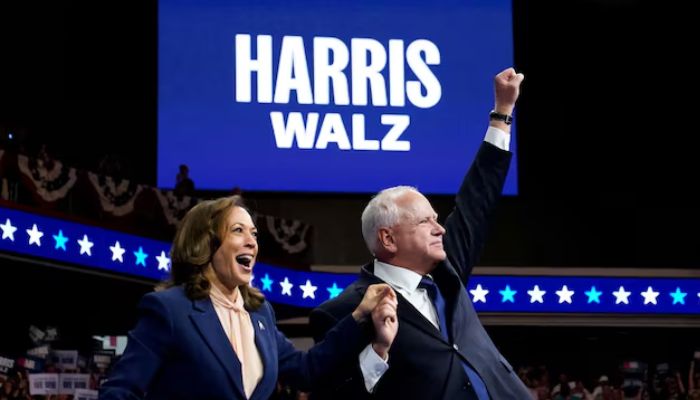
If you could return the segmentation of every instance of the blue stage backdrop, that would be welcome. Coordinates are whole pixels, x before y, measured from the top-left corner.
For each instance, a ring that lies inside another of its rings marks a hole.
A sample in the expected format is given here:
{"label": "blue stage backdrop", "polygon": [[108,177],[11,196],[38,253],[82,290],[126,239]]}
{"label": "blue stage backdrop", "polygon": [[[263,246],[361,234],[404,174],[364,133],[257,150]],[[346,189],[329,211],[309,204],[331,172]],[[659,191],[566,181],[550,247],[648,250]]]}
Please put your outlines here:
{"label": "blue stage backdrop", "polygon": [[[493,107],[493,76],[513,63],[511,2],[507,0],[439,0],[316,1],[159,0],[158,119],[158,186],[172,188],[179,163],[187,164],[199,189],[230,189],[234,187],[257,191],[370,192],[399,184],[414,185],[426,193],[454,194],[483,137],[488,123],[488,113]],[[514,161],[505,188],[505,194],[517,194],[516,165]]]}
{"label": "blue stage backdrop", "polygon": [[[700,278],[643,277],[549,276],[501,276],[472,276],[466,289],[477,311],[503,313],[609,314],[700,315]],[[0,255],[12,253],[60,263],[74,264],[98,271],[112,272],[155,280],[167,278],[170,270],[169,243],[140,237],[15,210],[0,207]],[[304,307],[314,307],[327,300],[336,296],[355,279],[357,275],[299,271],[256,262],[252,284],[260,289],[271,302]]]}

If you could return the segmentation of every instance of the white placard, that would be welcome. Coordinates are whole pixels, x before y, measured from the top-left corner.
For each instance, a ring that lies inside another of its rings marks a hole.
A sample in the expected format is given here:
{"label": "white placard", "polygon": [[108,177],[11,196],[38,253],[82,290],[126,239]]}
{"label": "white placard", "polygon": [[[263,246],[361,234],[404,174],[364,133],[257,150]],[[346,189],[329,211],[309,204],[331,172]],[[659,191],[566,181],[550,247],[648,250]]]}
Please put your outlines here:
{"label": "white placard", "polygon": [[46,333],[39,328],[33,325],[32,324],[29,328],[29,334],[30,338],[35,344],[39,344],[46,337]]}
{"label": "white placard", "polygon": [[71,395],[74,394],[75,390],[84,389],[88,389],[89,387],[90,375],[88,374],[62,373],[64,374],[59,374],[59,394],[67,394]]}
{"label": "white placard", "polygon": [[58,338],[58,333],[57,328],[53,327],[47,327],[45,333],[45,335],[44,340],[48,342],[50,341],[54,341]]}
{"label": "white placard", "polygon": [[36,357],[44,359],[46,359],[50,351],[50,349],[48,345],[43,345],[31,349],[27,351],[27,354]]}
{"label": "white placard", "polygon": [[108,368],[112,361],[113,357],[111,354],[94,354],[93,357],[93,362],[97,368],[101,369],[105,369]]}
{"label": "white placard", "polygon": [[56,394],[58,391],[58,383],[59,379],[58,374],[54,373],[44,373],[40,374],[28,374],[29,379],[29,383],[30,395],[43,395]]}
{"label": "white placard", "polygon": [[128,336],[93,336],[94,339],[102,341],[103,349],[108,350],[115,350],[115,355],[120,356],[126,347],[128,339]]}
{"label": "white placard", "polygon": [[77,369],[78,355],[78,350],[55,350],[51,352],[56,367],[62,370],[73,370]]}
{"label": "white placard", "polygon": [[15,364],[15,360],[13,359],[0,356],[0,374],[7,374],[8,371],[13,368]]}

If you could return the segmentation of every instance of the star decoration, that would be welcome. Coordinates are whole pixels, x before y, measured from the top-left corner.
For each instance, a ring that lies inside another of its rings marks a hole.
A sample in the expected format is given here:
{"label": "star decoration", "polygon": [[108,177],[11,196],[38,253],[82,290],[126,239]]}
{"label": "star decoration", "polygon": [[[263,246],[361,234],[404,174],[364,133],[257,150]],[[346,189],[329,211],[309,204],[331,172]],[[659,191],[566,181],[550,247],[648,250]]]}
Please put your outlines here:
{"label": "star decoration", "polygon": [[37,225],[33,223],[32,229],[27,229],[26,231],[29,236],[29,245],[36,244],[37,246],[41,246],[41,242],[40,240],[44,233],[38,230]]}
{"label": "star decoration", "polygon": [[678,304],[679,303],[683,305],[685,304],[685,298],[687,295],[687,293],[681,292],[679,287],[677,287],[675,291],[676,292],[671,292],[670,295],[673,299],[672,305]]}
{"label": "star decoration", "polygon": [[268,274],[266,273],[264,277],[260,280],[262,283],[263,284],[262,289],[263,291],[267,291],[271,292],[272,291],[272,287],[271,286],[274,281],[271,279],[270,278]]}
{"label": "star decoration", "polygon": [[612,292],[616,299],[615,304],[623,303],[625,304],[629,304],[629,297],[631,294],[631,292],[625,290],[623,286],[619,286],[621,287],[616,292]]}
{"label": "star decoration", "polygon": [[0,228],[2,229],[2,240],[7,239],[9,238],[13,243],[14,241],[14,234],[17,229],[17,227],[13,226],[9,218],[7,218],[5,224],[0,224]]}
{"label": "star decoration", "polygon": [[652,304],[656,305],[657,303],[657,298],[659,294],[659,292],[654,292],[651,286],[649,286],[647,290],[647,291],[639,293],[644,297],[644,305],[651,303]]}
{"label": "star decoration", "polygon": [[59,230],[58,234],[56,235],[52,235],[55,241],[55,249],[59,249],[59,248],[65,251],[67,250],[66,245],[67,240],[68,242],[68,237],[64,237],[62,230]]}
{"label": "star decoration", "polygon": [[148,254],[144,253],[142,248],[143,247],[139,246],[138,251],[133,253],[136,258],[135,264],[137,265],[141,264],[144,267],[146,267],[146,259],[148,256]]}
{"label": "star decoration", "polygon": [[329,299],[331,299],[337,297],[343,290],[343,288],[339,288],[336,283],[337,282],[333,282],[333,284],[331,287],[327,287],[326,289],[329,293]]}
{"label": "star decoration", "polygon": [[600,304],[600,297],[602,293],[601,291],[597,291],[595,287],[596,286],[592,286],[590,290],[584,292],[588,298],[587,304],[588,303],[589,304],[594,302],[598,304]]}
{"label": "star decoration", "polygon": [[82,240],[77,240],[80,246],[80,254],[86,254],[91,257],[91,248],[93,247],[94,243],[89,241],[88,237],[84,234]]}
{"label": "star decoration", "polygon": [[[604,313],[665,314],[692,313],[700,304],[700,288],[694,286],[696,281],[670,276],[644,277],[607,276],[603,277],[587,276],[577,277],[555,276],[547,277],[523,275],[514,279],[508,276],[485,278],[483,285],[480,279],[473,280],[467,289],[477,310],[482,303],[486,309],[509,313],[514,308],[519,312],[545,312]],[[165,274],[171,272],[173,262],[166,251],[157,252],[157,248],[166,249],[169,244],[164,242],[153,245],[149,242],[143,242],[157,261],[148,265],[149,254],[139,244],[138,238],[110,231],[106,232],[105,238],[94,242],[85,234],[80,238],[79,231],[90,231],[95,240],[97,234],[91,227],[11,210],[0,214],[0,245],[12,251],[59,262],[67,261],[66,256],[71,256],[69,261],[90,268],[99,266],[93,262],[100,256],[100,263],[109,264],[107,260],[110,254],[112,263],[124,263],[127,249],[117,239],[126,240],[135,258],[130,265],[136,274],[145,276],[156,267]],[[280,295],[274,288],[275,282],[280,285],[282,303],[311,306],[316,303],[315,296],[318,289],[322,289],[318,302],[339,297],[347,287],[338,285],[337,281],[345,282],[343,278],[332,275],[321,276],[290,271],[296,283],[284,276],[284,269],[272,269],[274,281],[265,266],[251,276],[251,281],[269,296]],[[489,285],[501,298],[501,308],[497,306],[497,294],[492,295],[490,304],[486,301],[491,291],[484,286]],[[524,306],[515,308],[515,296],[520,292],[526,292],[517,301]],[[42,249],[42,241],[47,232],[48,247]],[[21,228],[27,232],[27,242],[22,242]],[[561,283],[567,281],[576,287],[576,292]],[[545,294],[549,294],[547,302],[552,308],[543,306]],[[515,281],[517,290],[505,284],[510,281]],[[579,293],[576,305],[572,305],[574,293]],[[649,287],[643,291],[639,290],[645,283]],[[108,247],[111,252],[105,253],[102,247]],[[61,228],[66,228],[70,238],[63,232]],[[67,252],[67,247],[72,241],[71,251]],[[642,299],[632,295],[634,290]],[[547,291],[539,287],[539,283],[543,284]],[[50,249],[52,239],[54,243],[54,249]],[[309,280],[313,276],[316,286]],[[696,293],[695,301],[692,295],[694,289]],[[37,220],[44,228],[38,228]],[[93,258],[92,249],[97,251]],[[593,282],[604,287],[594,286]],[[615,289],[614,284],[621,284]],[[560,307],[553,306],[558,302]],[[493,303],[493,307],[485,306]]]}
{"label": "star decoration", "polygon": [[157,255],[156,258],[158,262],[158,271],[162,270],[166,271],[166,272],[170,270],[170,258],[167,257],[164,251],[161,251],[161,253],[158,257]]}
{"label": "star decoration", "polygon": [[114,246],[109,247],[112,252],[112,261],[118,261],[123,264],[123,255],[125,251],[125,249],[121,247],[119,241],[116,241]]}
{"label": "star decoration", "polygon": [[554,292],[559,296],[559,304],[561,304],[565,302],[569,304],[572,304],[572,297],[575,292],[568,289],[567,285],[563,285],[562,289],[558,291]]}
{"label": "star decoration", "polygon": [[317,290],[317,286],[312,286],[310,280],[307,279],[305,285],[298,286],[303,290],[302,298],[306,298],[309,297],[313,299],[315,299],[315,291]]}
{"label": "star decoration", "polygon": [[531,304],[537,302],[541,304],[543,303],[543,297],[546,292],[541,290],[540,289],[538,285],[535,285],[533,289],[528,291],[527,292],[530,297],[530,302]]}
{"label": "star decoration", "polygon": [[282,295],[286,295],[284,294],[291,296],[291,290],[294,285],[291,283],[289,281],[287,277],[285,277],[284,281],[280,282],[279,284],[281,285],[282,289]]}
{"label": "star decoration", "polygon": [[486,303],[486,296],[489,292],[490,291],[483,288],[482,288],[481,284],[478,284],[476,288],[477,289],[472,289],[468,291],[473,295],[472,303],[476,303],[480,301],[484,303]]}
{"label": "star decoration", "polygon": [[502,296],[502,303],[504,303],[508,301],[512,303],[514,303],[514,295],[518,292],[513,290],[507,284],[504,290],[499,290],[499,292]]}

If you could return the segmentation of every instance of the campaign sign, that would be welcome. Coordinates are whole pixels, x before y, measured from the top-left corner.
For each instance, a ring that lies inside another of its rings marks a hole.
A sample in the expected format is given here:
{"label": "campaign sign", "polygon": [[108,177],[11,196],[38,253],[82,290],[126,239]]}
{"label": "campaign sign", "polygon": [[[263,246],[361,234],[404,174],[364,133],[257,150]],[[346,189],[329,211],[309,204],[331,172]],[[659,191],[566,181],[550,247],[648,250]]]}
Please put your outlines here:
{"label": "campaign sign", "polygon": [[0,356],[0,376],[6,376],[9,372],[14,366],[15,364],[15,360],[11,358]]}
{"label": "campaign sign", "polygon": [[52,360],[56,367],[62,370],[73,370],[77,368],[78,360],[78,350],[52,350]]}
{"label": "campaign sign", "polygon": [[59,374],[59,394],[66,394],[73,395],[76,390],[82,390],[89,389],[90,378],[90,374],[68,373]]}
{"label": "campaign sign", "polygon": [[53,373],[41,373],[39,374],[28,374],[29,382],[30,395],[34,396],[37,395],[49,395],[58,393],[58,388],[59,374]]}
{"label": "campaign sign", "polygon": [[[427,193],[455,193],[483,138],[494,103],[493,76],[513,63],[511,2],[506,0],[457,1],[453,0],[305,1],[159,0],[158,119],[158,185],[173,188],[179,164],[187,164],[198,189],[229,189],[236,186],[246,190],[273,191],[349,192],[367,193],[398,184],[412,185]],[[513,161],[504,191],[507,195],[517,193],[516,165]],[[515,151],[515,140],[511,140],[511,151]]]}
{"label": "campaign sign", "polygon": [[16,360],[16,366],[23,368],[31,372],[39,372],[43,370],[45,361],[44,359],[34,357],[30,356],[22,357]]}
{"label": "campaign sign", "polygon": [[99,371],[103,371],[107,369],[110,365],[115,355],[115,350],[98,350],[93,353],[92,366]]}

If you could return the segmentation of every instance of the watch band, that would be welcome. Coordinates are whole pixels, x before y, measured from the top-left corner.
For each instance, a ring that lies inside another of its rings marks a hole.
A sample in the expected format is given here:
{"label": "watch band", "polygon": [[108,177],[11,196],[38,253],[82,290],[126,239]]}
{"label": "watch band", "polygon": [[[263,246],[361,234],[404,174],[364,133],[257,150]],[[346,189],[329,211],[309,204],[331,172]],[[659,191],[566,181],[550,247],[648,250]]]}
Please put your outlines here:
{"label": "watch band", "polygon": [[511,115],[508,115],[499,113],[494,110],[492,110],[489,114],[489,118],[490,120],[494,120],[501,121],[508,125],[512,124],[513,118]]}

